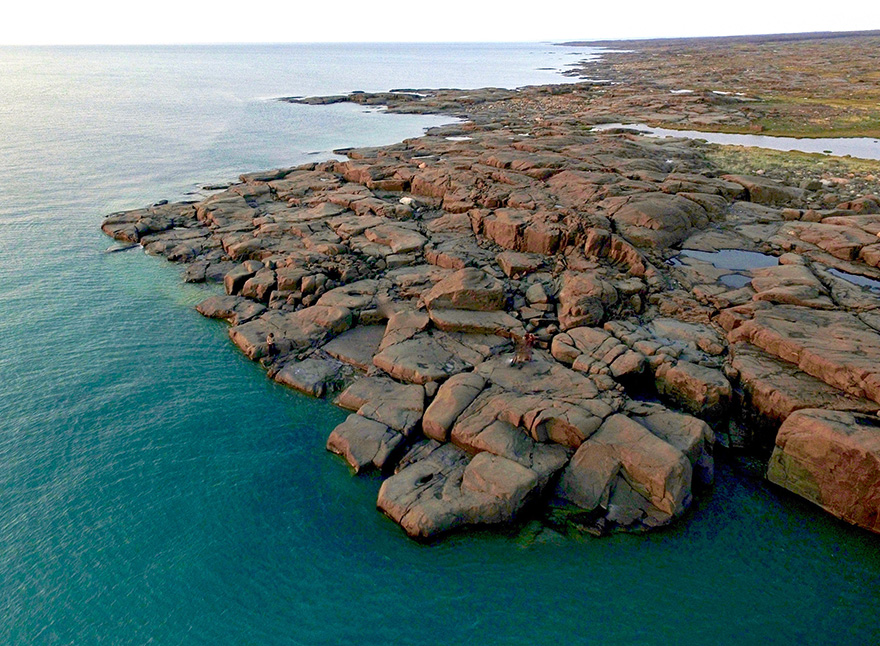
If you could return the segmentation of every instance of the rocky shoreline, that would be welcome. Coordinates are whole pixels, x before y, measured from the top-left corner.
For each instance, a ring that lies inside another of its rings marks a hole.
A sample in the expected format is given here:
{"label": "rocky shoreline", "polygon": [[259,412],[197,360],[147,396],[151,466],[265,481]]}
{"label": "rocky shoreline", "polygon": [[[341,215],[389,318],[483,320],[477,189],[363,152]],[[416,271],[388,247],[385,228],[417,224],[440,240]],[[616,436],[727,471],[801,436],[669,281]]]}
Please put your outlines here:
{"label": "rocky shoreline", "polygon": [[652,529],[675,521],[712,481],[715,447],[770,455],[768,478],[849,522],[880,533],[880,299],[880,197],[846,192],[850,178],[829,177],[819,165],[807,165],[797,186],[773,179],[767,172],[727,173],[712,163],[702,143],[679,139],[651,139],[623,129],[593,132],[595,123],[651,121],[651,115],[677,114],[680,122],[749,125],[741,103],[710,92],[672,95],[635,83],[614,87],[587,82],[512,90],[421,90],[294,100],[317,104],[346,100],[407,112],[450,114],[467,120],[391,146],[343,151],[348,159],[242,175],[239,182],[197,203],[162,204],[108,216],[104,233],[185,265],[184,280],[223,282],[226,294],[210,297],[196,308],[204,315],[229,321],[231,341],[279,382],[353,411],[328,437],[327,448],[343,457],[355,472],[377,470],[384,476],[376,505],[411,536],[426,539],[463,526],[506,523],[529,511],[564,527],[595,533]]}

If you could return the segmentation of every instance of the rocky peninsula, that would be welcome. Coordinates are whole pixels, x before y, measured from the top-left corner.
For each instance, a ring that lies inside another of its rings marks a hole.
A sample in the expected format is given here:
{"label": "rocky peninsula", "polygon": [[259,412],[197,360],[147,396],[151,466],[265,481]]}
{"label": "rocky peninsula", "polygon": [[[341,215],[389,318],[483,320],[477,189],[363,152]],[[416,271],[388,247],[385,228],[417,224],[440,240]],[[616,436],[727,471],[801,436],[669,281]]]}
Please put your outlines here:
{"label": "rocky peninsula", "polygon": [[[880,533],[880,186],[880,163],[716,147],[692,140],[650,138],[625,128],[595,131],[598,124],[624,122],[753,132],[768,115],[762,47],[772,47],[777,60],[798,60],[808,40],[811,60],[865,73],[853,81],[877,93],[876,34],[838,36],[625,43],[632,52],[585,63],[574,73],[599,80],[510,90],[415,90],[287,100],[315,104],[349,101],[405,112],[446,114],[463,120],[392,146],[340,151],[347,158],[249,174],[200,202],[167,203],[111,215],[102,224],[106,234],[183,265],[185,281],[222,283],[225,291],[198,304],[199,313],[228,321],[230,339],[274,380],[352,411],[326,442],[355,472],[378,471],[384,476],[376,505],[413,537],[426,539],[463,526],[506,523],[528,514],[571,532],[639,531],[665,525],[680,517],[713,480],[715,450],[743,451],[769,458],[768,478],[848,522]],[[735,65],[715,69],[707,52],[736,52]],[[810,77],[798,86],[810,93]]]}

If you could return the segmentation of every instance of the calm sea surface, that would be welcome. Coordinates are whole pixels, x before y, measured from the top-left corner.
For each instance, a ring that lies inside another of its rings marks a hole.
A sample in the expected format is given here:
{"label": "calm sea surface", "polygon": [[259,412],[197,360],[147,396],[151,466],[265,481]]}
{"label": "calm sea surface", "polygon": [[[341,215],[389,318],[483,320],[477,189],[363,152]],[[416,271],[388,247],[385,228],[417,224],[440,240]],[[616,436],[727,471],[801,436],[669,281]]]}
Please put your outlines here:
{"label": "calm sea surface", "polygon": [[513,532],[462,534],[430,546],[415,544],[374,509],[378,480],[351,477],[343,462],[323,450],[327,434],[345,413],[277,386],[229,343],[224,325],[203,319],[193,309],[207,289],[181,283],[178,268],[137,251],[104,255],[111,241],[98,230],[105,213],[185,196],[202,184],[234,179],[240,172],[319,159],[334,147],[392,143],[444,119],[389,115],[352,106],[309,107],[272,102],[269,97],[412,87],[514,86],[560,80],[553,71],[577,60],[572,50],[541,45],[319,46],[0,49],[0,644],[421,645],[498,644],[876,644],[880,638],[880,540],[722,466],[714,492],[672,529],[650,535],[571,541]]}

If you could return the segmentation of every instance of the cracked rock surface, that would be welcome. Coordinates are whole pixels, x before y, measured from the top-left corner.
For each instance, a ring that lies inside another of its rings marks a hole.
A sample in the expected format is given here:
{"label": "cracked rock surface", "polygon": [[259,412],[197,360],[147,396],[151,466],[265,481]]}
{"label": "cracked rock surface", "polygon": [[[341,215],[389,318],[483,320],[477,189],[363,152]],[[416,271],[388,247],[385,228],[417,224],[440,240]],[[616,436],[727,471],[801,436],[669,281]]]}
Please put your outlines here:
{"label": "cracked rock surface", "polygon": [[[104,233],[185,266],[185,280],[217,282],[226,294],[211,296],[197,307],[203,315],[228,321],[230,338],[249,358],[263,362],[271,378],[313,396],[330,396],[353,413],[332,432],[326,444],[357,472],[375,470],[383,476],[377,506],[413,537],[428,538],[465,526],[508,523],[525,513],[575,519],[592,532],[651,529],[677,520],[712,479],[714,444],[734,449],[774,448],[769,477],[848,521],[878,532],[880,437],[880,303],[870,281],[880,281],[880,199],[870,195],[831,206],[824,192],[717,169],[702,155],[701,144],[682,139],[651,139],[626,130],[595,132],[589,126],[618,115],[638,119],[659,108],[634,94],[579,83],[517,90],[431,91],[327,98],[388,105],[395,111],[450,113],[468,120],[392,146],[345,151],[348,158],[250,174],[200,202],[166,204],[110,215],[103,224]],[[739,120],[737,104],[695,94],[670,96],[666,110],[687,110],[718,123]],[[742,257],[767,261],[760,265],[733,262]]]}

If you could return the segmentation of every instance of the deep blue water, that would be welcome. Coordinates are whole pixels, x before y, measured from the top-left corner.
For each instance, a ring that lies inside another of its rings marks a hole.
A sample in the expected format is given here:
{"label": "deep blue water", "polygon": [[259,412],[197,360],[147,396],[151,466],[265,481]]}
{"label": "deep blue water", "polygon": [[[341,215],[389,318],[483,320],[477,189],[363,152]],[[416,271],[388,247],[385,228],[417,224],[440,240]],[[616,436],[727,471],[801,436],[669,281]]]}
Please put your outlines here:
{"label": "deep blue water", "polygon": [[240,172],[313,160],[335,147],[392,143],[443,119],[381,114],[350,106],[308,107],[267,101],[272,96],[427,86],[513,86],[557,79],[542,68],[570,63],[569,51],[544,45],[333,46],[0,49],[0,644],[426,644],[876,644],[880,638],[880,540],[844,525],[797,499],[722,466],[717,485],[683,522],[658,534],[577,541],[513,532],[460,534],[428,546],[414,543],[374,509],[378,480],[351,477],[343,462],[323,450],[326,436],[345,413],[272,383],[228,342],[224,325],[201,318],[192,308],[207,289],[181,283],[177,267],[138,252],[103,254],[110,241],[99,232],[102,215],[195,191],[200,184],[233,179]]}

